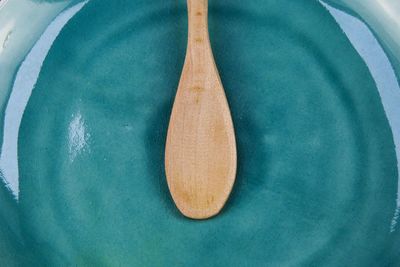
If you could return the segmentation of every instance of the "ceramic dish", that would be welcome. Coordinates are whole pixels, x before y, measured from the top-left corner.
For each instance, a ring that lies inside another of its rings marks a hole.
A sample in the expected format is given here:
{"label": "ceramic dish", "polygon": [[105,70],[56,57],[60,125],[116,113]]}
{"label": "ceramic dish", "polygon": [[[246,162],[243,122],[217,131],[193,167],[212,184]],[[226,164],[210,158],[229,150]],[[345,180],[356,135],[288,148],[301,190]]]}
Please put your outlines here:
{"label": "ceramic dish", "polygon": [[209,23],[211,42],[234,121],[238,153],[238,173],[233,192],[221,214],[209,220],[197,221],[186,219],[178,212],[168,192],[163,165],[165,140],[168,120],[184,59],[187,34],[186,1],[99,1],[70,1],[2,0],[0,4],[0,113],[1,117],[0,194],[0,266],[336,266],[400,266],[400,252],[398,160],[400,153],[400,4],[396,1],[383,0],[291,1],[209,0]]}

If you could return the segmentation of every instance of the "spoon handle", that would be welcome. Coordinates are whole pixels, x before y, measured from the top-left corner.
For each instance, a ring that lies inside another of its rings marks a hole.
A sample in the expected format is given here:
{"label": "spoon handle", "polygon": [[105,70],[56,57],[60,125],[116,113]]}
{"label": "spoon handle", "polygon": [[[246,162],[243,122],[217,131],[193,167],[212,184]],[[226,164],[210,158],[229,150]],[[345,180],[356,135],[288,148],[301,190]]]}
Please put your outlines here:
{"label": "spoon handle", "polygon": [[209,45],[209,41],[207,44],[208,36],[208,0],[187,0],[188,10],[188,44],[191,45],[200,46],[205,45]]}
{"label": "spoon handle", "polygon": [[191,64],[192,70],[191,77],[196,84],[196,82],[200,83],[204,82],[207,78],[206,67],[207,69],[210,59],[214,65],[214,61],[211,48],[209,39],[208,26],[208,0],[187,0],[188,8],[188,35],[187,58],[186,63]]}

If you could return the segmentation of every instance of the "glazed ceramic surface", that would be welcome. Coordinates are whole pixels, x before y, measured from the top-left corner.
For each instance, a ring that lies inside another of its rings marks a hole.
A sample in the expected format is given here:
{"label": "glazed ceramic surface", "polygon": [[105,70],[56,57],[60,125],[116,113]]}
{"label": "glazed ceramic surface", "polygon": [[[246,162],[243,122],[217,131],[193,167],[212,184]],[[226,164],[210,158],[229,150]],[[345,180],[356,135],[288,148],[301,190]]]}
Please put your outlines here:
{"label": "glazed ceramic surface", "polygon": [[209,29],[214,54],[232,113],[238,150],[238,173],[232,196],[220,215],[210,220],[192,221],[179,214],[169,194],[164,171],[164,150],[169,116],[184,60],[187,35],[186,2],[180,1],[59,1],[1,0],[0,5],[0,113],[1,117],[0,242],[0,266],[355,266],[400,266],[400,243],[398,185],[398,158],[400,154],[399,28],[393,27],[398,21],[399,5],[386,1],[269,1],[209,0]]}

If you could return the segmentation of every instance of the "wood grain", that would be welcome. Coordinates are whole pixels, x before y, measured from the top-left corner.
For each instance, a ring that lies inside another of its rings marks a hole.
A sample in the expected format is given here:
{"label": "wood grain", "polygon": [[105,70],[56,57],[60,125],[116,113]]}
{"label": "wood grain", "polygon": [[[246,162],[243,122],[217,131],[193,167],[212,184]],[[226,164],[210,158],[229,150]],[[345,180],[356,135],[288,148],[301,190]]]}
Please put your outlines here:
{"label": "wood grain", "polygon": [[170,120],[165,153],[165,163],[166,173],[169,189],[177,207],[185,216],[196,219],[204,219],[214,216],[221,210],[230,194],[235,179],[237,162],[235,136],[230,112],[223,88],[213,56],[209,38],[207,18],[208,6],[207,0],[188,0],[188,19],[189,27],[187,53]]}

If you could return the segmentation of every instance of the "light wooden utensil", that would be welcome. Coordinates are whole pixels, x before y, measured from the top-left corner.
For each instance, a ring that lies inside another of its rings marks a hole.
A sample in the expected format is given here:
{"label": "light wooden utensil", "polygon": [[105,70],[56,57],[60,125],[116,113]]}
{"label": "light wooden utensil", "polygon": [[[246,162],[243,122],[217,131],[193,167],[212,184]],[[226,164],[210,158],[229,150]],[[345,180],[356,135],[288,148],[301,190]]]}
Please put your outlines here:
{"label": "light wooden utensil", "polygon": [[195,219],[204,219],[214,216],[221,210],[230,194],[235,179],[237,162],[235,136],[230,112],[223,88],[213,56],[209,38],[207,17],[208,13],[208,5],[207,0],[188,0],[188,22],[189,26],[188,41],[185,61],[170,120],[166,145],[165,158],[165,164],[167,180],[170,191],[177,207],[185,216]]}

